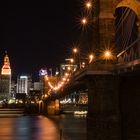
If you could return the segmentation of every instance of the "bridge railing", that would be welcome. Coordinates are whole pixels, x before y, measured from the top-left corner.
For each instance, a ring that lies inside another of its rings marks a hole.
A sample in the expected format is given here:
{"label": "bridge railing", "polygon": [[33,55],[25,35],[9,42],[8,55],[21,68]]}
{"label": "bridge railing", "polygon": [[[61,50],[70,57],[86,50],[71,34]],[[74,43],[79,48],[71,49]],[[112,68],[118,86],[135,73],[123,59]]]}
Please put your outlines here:
{"label": "bridge railing", "polygon": [[140,59],[140,38],[139,38],[132,43],[132,44],[122,51],[117,55],[118,62],[119,64],[133,61],[133,60]]}

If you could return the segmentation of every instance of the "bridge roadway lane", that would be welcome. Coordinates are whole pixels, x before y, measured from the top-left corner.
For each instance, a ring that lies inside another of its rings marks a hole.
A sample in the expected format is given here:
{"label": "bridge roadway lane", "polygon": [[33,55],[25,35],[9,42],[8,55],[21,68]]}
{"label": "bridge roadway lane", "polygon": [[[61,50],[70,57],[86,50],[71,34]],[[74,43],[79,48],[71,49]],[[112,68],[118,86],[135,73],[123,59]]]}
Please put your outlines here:
{"label": "bridge roadway lane", "polygon": [[75,117],[74,115],[66,114],[68,115],[53,116],[49,117],[41,116],[29,116],[11,117],[1,117],[0,120],[0,140],[60,140],[60,134],[61,132],[62,136],[61,140],[86,140],[86,118],[84,117]]}

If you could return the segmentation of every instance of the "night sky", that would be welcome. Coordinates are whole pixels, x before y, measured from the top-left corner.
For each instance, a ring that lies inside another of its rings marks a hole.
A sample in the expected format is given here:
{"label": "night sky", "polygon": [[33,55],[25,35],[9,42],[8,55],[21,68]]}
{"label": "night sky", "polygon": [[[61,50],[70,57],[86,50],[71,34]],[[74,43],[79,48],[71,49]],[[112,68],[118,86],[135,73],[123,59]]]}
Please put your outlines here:
{"label": "night sky", "polygon": [[77,0],[59,0],[51,1],[53,0],[47,1],[34,1],[34,3],[29,3],[29,1],[22,3],[25,1],[19,2],[15,2],[11,1],[11,3],[7,3],[7,8],[0,8],[0,49],[0,66],[3,62],[3,58],[5,50],[7,51],[10,59],[13,77],[19,74],[32,74],[33,76],[38,75],[39,68],[45,67],[54,69],[64,62],[64,59],[68,57],[71,50],[71,47],[78,39],[80,31],[77,25],[77,19],[78,13],[81,9],[80,10],[81,3]]}

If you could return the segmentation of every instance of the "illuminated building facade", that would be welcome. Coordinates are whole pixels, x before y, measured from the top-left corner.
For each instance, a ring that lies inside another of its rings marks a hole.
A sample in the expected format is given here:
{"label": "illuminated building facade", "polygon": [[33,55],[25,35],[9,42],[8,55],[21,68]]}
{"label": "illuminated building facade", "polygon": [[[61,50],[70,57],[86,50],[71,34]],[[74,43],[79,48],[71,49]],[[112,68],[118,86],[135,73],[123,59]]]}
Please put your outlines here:
{"label": "illuminated building facade", "polygon": [[67,71],[76,71],[78,67],[77,65],[71,64],[61,64],[60,67],[60,76],[64,76],[64,73]]}
{"label": "illuminated building facade", "polygon": [[11,87],[11,70],[9,58],[7,54],[6,54],[4,58],[4,63],[1,70],[0,81],[0,98],[3,99],[9,99],[10,95]]}
{"label": "illuminated building facade", "polygon": [[29,94],[29,91],[31,87],[32,82],[30,76],[22,75],[18,77],[17,80],[17,93],[23,93],[27,95]]}

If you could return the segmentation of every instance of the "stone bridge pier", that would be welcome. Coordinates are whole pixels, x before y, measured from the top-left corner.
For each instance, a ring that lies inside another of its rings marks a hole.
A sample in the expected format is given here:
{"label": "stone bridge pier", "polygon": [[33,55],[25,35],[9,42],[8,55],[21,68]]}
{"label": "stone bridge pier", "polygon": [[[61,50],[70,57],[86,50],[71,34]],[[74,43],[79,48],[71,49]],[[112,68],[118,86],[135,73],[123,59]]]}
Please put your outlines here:
{"label": "stone bridge pier", "polygon": [[56,99],[52,100],[46,100],[48,101],[45,100],[39,103],[38,108],[39,106],[39,113],[41,114],[54,115],[58,115],[60,112],[60,106],[59,99]]}
{"label": "stone bridge pier", "polygon": [[121,140],[121,118],[119,93],[119,81],[120,81],[119,77],[112,74],[103,74],[104,72],[96,74],[94,74],[86,77],[86,82],[88,90],[88,106],[87,125],[87,134],[88,140]]}
{"label": "stone bridge pier", "polygon": [[[124,71],[124,74],[120,73],[110,72],[109,67],[104,70],[102,69],[104,66],[100,69],[96,70],[97,67],[96,64],[92,70],[92,75],[90,72],[86,71],[83,77],[87,86],[88,90],[89,103],[88,107],[87,126],[87,132],[88,140],[140,140],[140,79],[140,72],[132,72],[133,74],[128,73]],[[135,14],[138,20],[140,19],[140,4],[139,0],[95,0],[94,3],[93,27],[92,50],[98,51],[98,50],[106,48],[106,44],[109,43],[109,46],[115,46],[117,43],[117,39],[121,36],[117,36],[116,31],[121,27],[114,23],[120,23],[125,19],[121,18],[117,22],[118,15],[113,16],[116,10],[116,9],[124,7],[130,11]],[[116,48],[119,53],[124,48]],[[126,38],[127,41],[133,38],[133,33],[131,38]],[[129,22],[126,21],[126,25],[129,25]],[[120,42],[119,46],[124,45]],[[127,31],[127,27],[122,27],[125,28]],[[127,13],[125,17],[129,15]],[[140,29],[140,26],[136,28]],[[136,25],[138,26],[138,22]]]}
{"label": "stone bridge pier", "polygon": [[93,75],[89,74],[85,75],[84,79],[88,89],[88,105],[87,126],[87,136],[88,140],[139,140],[140,138],[140,74],[133,73],[133,75],[127,73],[123,74],[117,74],[105,71],[95,71],[91,74]]}

